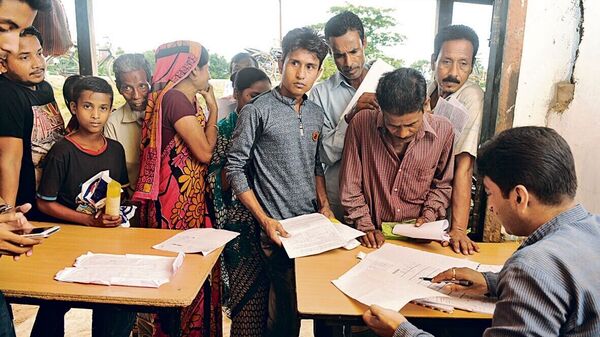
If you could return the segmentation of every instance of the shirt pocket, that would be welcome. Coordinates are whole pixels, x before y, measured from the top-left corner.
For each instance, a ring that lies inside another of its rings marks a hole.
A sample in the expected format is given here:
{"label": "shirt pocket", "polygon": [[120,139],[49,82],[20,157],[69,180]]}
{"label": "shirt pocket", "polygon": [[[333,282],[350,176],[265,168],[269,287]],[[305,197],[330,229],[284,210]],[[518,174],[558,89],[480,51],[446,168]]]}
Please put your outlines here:
{"label": "shirt pocket", "polygon": [[429,192],[435,170],[435,168],[427,169],[429,168],[416,168],[412,173],[408,174],[406,178],[402,187],[402,197],[405,201],[418,204],[422,203],[426,200],[428,192]]}

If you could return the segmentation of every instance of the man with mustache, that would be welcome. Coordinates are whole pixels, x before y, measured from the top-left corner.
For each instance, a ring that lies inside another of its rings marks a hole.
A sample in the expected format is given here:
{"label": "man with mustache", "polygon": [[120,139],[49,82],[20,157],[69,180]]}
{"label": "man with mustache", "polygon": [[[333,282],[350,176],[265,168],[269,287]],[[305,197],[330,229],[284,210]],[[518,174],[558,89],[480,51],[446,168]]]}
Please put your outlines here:
{"label": "man with mustache", "polygon": [[0,100],[0,196],[10,205],[30,203],[34,206],[27,216],[31,220],[45,220],[49,219],[36,209],[36,192],[41,174],[40,164],[47,153],[56,141],[62,138],[65,133],[64,122],[54,98],[52,88],[48,82],[44,81],[46,64],[42,51],[43,42],[40,33],[32,26],[22,32],[19,41],[19,48],[13,53],[9,53],[6,58],[0,61]]}
{"label": "man with mustache", "polygon": [[462,25],[453,25],[442,28],[435,38],[434,51],[431,57],[431,68],[433,72],[434,80],[427,89],[434,115],[437,111],[437,100],[454,98],[464,105],[469,114],[468,121],[454,146],[455,168],[452,194],[450,243],[444,241],[443,245],[450,244],[456,253],[473,254],[479,251],[478,247],[466,234],[466,230],[469,220],[473,166],[477,152],[482,119],[484,94],[481,88],[475,83],[467,79],[472,72],[479,44],[477,34],[469,27]]}
{"label": "man with mustache", "polygon": [[372,248],[379,248],[385,242],[381,229],[382,222],[404,222],[415,218],[418,225],[445,217],[452,190],[451,184],[454,170],[454,158],[452,151],[454,136],[452,125],[446,118],[425,112],[429,104],[426,94],[426,81],[419,71],[408,68],[401,68],[383,75],[378,84],[376,94],[380,110],[364,110],[355,115],[347,129],[341,168],[340,194],[346,222],[366,233],[362,240],[363,245]]}
{"label": "man with mustache", "polygon": [[345,116],[341,116],[367,74],[368,70],[365,60],[365,50],[367,43],[362,22],[358,16],[348,10],[332,17],[326,24],[324,29],[325,37],[330,47],[330,51],[338,70],[335,74],[325,81],[316,85],[310,93],[310,99],[323,108],[324,112],[324,124],[322,133],[321,152],[321,160],[324,166],[327,193],[331,208],[337,219],[343,219],[343,209],[340,202],[339,189],[339,177],[344,140],[349,121],[356,112],[363,109],[379,109],[373,93],[363,93],[352,112]]}

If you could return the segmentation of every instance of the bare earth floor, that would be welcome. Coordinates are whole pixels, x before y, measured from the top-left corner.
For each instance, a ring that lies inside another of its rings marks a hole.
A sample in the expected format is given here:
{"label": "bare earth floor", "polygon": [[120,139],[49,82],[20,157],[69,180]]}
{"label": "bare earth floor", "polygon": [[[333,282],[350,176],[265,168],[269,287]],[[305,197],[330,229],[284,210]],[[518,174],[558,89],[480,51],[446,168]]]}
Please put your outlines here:
{"label": "bare earth floor", "polygon": [[[91,310],[83,309],[72,309],[65,315],[65,337],[91,337]],[[29,337],[34,322],[38,307],[29,305],[12,305],[15,322],[16,333],[17,337]],[[312,320],[302,320],[301,332],[300,337],[313,337]],[[230,320],[224,315],[224,330],[223,337],[229,337],[229,332]]]}

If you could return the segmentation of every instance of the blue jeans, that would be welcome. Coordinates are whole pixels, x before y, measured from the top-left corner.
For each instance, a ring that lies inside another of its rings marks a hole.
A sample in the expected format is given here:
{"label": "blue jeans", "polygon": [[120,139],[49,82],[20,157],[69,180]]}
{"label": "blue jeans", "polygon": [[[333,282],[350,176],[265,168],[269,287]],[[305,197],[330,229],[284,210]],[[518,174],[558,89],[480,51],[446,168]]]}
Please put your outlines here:
{"label": "blue jeans", "polygon": [[15,337],[15,333],[13,323],[11,310],[5,300],[4,295],[0,291],[0,337]]}

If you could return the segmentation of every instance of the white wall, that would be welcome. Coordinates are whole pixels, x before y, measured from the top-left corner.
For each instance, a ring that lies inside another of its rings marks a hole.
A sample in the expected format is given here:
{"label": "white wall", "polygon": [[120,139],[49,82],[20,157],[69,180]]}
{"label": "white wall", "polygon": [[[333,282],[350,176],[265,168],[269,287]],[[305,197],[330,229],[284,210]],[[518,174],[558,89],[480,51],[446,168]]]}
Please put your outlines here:
{"label": "white wall", "polygon": [[[567,141],[570,145],[575,157],[579,186],[577,199],[591,212],[600,213],[600,114],[600,19],[600,0],[583,0],[583,37],[579,44],[580,0],[528,0],[522,63],[515,109],[514,126],[539,125],[555,128]],[[570,81],[572,74],[575,85],[574,99],[566,110],[561,113],[551,110],[557,81]],[[575,61],[575,53],[578,49],[579,53]]]}

